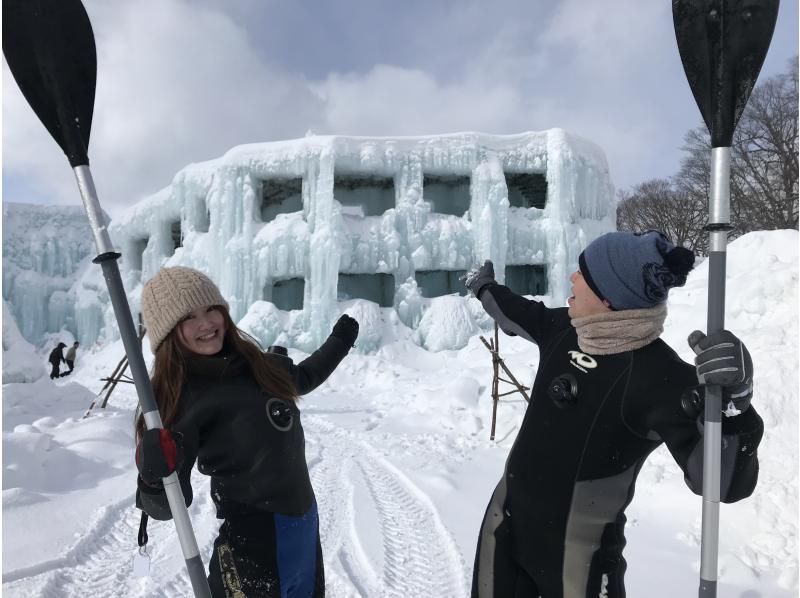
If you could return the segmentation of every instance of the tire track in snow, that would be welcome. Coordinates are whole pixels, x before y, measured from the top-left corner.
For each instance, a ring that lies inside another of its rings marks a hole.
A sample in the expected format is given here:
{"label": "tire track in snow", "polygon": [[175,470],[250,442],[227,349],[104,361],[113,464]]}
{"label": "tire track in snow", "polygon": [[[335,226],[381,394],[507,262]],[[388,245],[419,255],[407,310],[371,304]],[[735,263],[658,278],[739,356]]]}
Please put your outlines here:
{"label": "tire track in snow", "polygon": [[[329,598],[376,598],[428,596],[451,598],[467,596],[466,570],[453,538],[442,523],[436,508],[427,496],[356,433],[338,428],[320,416],[309,416],[303,421],[308,433],[309,470],[319,505],[321,534],[326,565],[326,585]],[[140,512],[133,507],[132,496],[105,508],[85,533],[62,558],[8,576],[3,589],[8,597],[58,598],[79,596],[176,598],[193,596],[171,522],[152,522],[149,530],[151,538],[152,578],[140,579],[133,576],[131,562],[134,552]],[[215,521],[214,509],[207,486],[207,478],[194,471],[195,502],[191,508],[193,521]],[[363,490],[357,497],[372,500],[366,507],[374,509],[380,531],[365,529],[357,517],[356,488]],[[205,525],[200,532],[207,537],[201,544],[201,556],[207,564],[217,527]],[[377,534],[382,554],[368,556],[361,541],[364,534]]]}
{"label": "tire track in snow", "polygon": [[380,592],[381,596],[402,598],[413,596],[463,597],[469,594],[465,584],[467,574],[463,559],[454,540],[442,522],[435,507],[429,498],[396,468],[376,453],[372,448],[361,444],[370,458],[359,458],[358,464],[364,475],[380,517],[385,553],[384,589]]}
{"label": "tire track in snow", "polygon": [[325,439],[324,443],[320,443],[318,455],[309,460],[310,474],[318,505],[320,524],[320,535],[323,546],[323,557],[325,561],[326,590],[328,595],[337,597],[354,596],[374,596],[372,589],[376,584],[376,574],[369,564],[357,536],[354,532],[355,524],[354,487],[352,481],[352,448],[345,444],[337,435],[325,433],[318,436]]}
{"label": "tire track in snow", "polygon": [[[4,584],[4,593],[10,596],[28,596],[32,588],[36,589],[37,595],[46,598],[72,595],[66,586],[73,574],[79,575],[77,570],[84,561],[91,560],[93,552],[101,549],[106,545],[116,545],[120,552],[112,566],[106,569],[105,578],[112,577],[110,584],[120,584],[120,578],[126,577],[122,573],[122,551],[131,556],[138,528],[138,518],[133,511],[133,496],[127,498],[104,508],[92,524],[62,558],[39,565],[39,570],[36,574],[16,580],[11,584]],[[127,535],[127,541],[124,545],[121,539]],[[93,595],[84,589],[83,595]]]}
{"label": "tire track in snow", "polygon": [[[341,586],[338,578],[335,589],[329,583],[329,594],[333,597],[345,596],[386,597],[437,596],[443,598],[460,598],[468,595],[466,567],[454,539],[442,522],[431,499],[357,434],[340,429],[319,416],[306,418],[305,428],[316,436],[330,455],[323,455],[318,468],[327,460],[333,460],[342,473],[318,477],[322,485],[315,484],[318,500],[326,505],[321,521],[324,552],[329,553],[326,562],[338,559],[354,587]],[[356,476],[365,486],[377,515],[383,551],[383,570],[379,575],[375,573],[361,546],[353,501]],[[335,569],[330,574],[341,577]]]}
{"label": "tire track in snow", "polygon": [[[4,593],[10,597],[27,598],[33,594],[42,598],[59,598],[76,596],[121,597],[165,597],[193,596],[190,582],[183,566],[168,576],[159,576],[161,545],[168,544],[166,549],[180,549],[172,527],[172,537],[160,529],[172,526],[172,522],[151,522],[148,530],[151,540],[156,536],[173,538],[175,542],[160,542],[155,546],[150,545],[151,567],[151,578],[135,578],[132,567],[141,512],[134,508],[133,496],[105,508],[94,523],[54,566],[29,577],[4,585]],[[215,517],[213,505],[208,490],[199,493],[193,506],[193,519]],[[204,563],[208,560],[213,542],[214,535],[200,550]],[[203,480],[194,476],[193,481],[196,489]],[[182,555],[179,555],[180,563],[184,563]]]}

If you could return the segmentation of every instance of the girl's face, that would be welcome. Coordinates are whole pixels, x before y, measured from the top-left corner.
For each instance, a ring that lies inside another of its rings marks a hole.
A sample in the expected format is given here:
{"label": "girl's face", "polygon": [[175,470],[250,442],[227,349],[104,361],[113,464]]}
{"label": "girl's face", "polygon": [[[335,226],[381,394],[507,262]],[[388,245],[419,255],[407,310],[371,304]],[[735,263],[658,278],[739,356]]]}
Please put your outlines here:
{"label": "girl's face", "polygon": [[177,337],[182,347],[191,352],[200,355],[216,355],[222,348],[226,329],[223,315],[217,307],[211,306],[203,306],[195,309],[182,319],[176,327]]}

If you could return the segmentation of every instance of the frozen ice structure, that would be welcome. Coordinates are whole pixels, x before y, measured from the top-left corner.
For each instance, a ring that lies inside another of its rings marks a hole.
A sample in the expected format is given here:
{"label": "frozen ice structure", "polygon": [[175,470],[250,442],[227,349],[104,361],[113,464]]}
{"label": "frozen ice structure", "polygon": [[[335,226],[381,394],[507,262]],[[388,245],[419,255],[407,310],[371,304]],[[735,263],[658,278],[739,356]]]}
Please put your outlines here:
{"label": "frozen ice structure", "polygon": [[36,353],[34,346],[22,337],[7,302],[3,299],[2,340],[3,351],[2,384],[36,381],[46,373],[44,362]]}
{"label": "frozen ice structure", "polygon": [[[368,351],[378,346],[384,310],[393,310],[407,326],[417,329],[439,296],[466,294],[460,277],[474,265],[492,259],[498,279],[522,294],[546,296],[561,306],[569,293],[568,277],[586,243],[615,227],[614,194],[604,153],[595,145],[559,129],[505,136],[471,133],[418,137],[386,138],[311,136],[298,140],[237,146],[218,159],[184,167],[168,187],[136,204],[110,227],[110,236],[123,255],[120,266],[134,314],[138,311],[141,286],[163,265],[188,265],[210,274],[228,300],[234,321],[241,321],[251,309],[281,319],[281,326],[261,324],[253,313],[243,323],[264,345],[278,342],[309,351],[323,341],[340,311],[359,312],[368,322],[356,347]],[[457,332],[429,319],[416,335],[421,345],[437,350],[461,346],[476,322]],[[102,330],[101,310],[87,302],[76,311],[93,310],[94,330]],[[450,327],[463,325],[471,310],[461,311]]]}
{"label": "frozen ice structure", "polygon": [[[39,344],[45,334],[65,331],[81,342],[89,344],[97,340],[100,330],[82,325],[75,313],[78,298],[77,281],[90,264],[94,249],[90,227],[81,206],[67,206],[37,205],[3,202],[3,298],[8,304],[8,311],[15,321],[22,336],[30,343]],[[95,293],[88,300],[98,309],[101,298]],[[96,313],[102,322],[102,310]]]}

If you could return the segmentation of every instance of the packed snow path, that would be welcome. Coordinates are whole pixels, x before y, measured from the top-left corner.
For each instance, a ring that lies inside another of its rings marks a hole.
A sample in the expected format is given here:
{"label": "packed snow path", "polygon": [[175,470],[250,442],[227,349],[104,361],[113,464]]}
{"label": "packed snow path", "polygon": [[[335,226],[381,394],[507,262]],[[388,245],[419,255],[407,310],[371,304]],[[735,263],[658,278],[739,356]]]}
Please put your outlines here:
{"label": "packed snow path", "polygon": [[[455,541],[442,522],[432,500],[357,433],[340,429],[321,416],[304,417],[310,472],[319,507],[322,544],[325,561],[327,595],[332,598],[432,596],[459,597],[468,595],[467,578],[469,573]],[[141,512],[134,508],[132,495],[124,500],[104,508],[64,557],[4,576],[4,595],[10,598],[93,596],[129,598],[193,596],[170,522],[149,521],[152,578],[143,579],[132,576],[132,563]],[[210,558],[217,525],[206,478],[194,471],[195,499],[190,510],[204,562]],[[365,536],[375,537],[373,522],[379,530],[380,546]]]}
{"label": "packed snow path", "polygon": [[[353,433],[335,427],[320,417],[306,417],[305,427],[309,441],[310,472],[320,508],[321,532],[326,563],[327,589],[330,596],[465,596],[467,571],[454,539],[444,526],[432,501],[405,476],[380,455],[370,444]],[[370,529],[365,520],[371,516],[376,517],[381,543],[376,552],[365,547],[358,531]],[[358,519],[354,506],[358,495]]]}
{"label": "packed snow path", "polygon": [[[5,576],[4,581],[26,574],[32,576],[4,585],[3,594],[12,598],[36,596],[51,598],[82,596],[133,597],[165,597],[192,596],[189,580],[182,567],[167,575],[163,574],[165,550],[180,550],[170,542],[151,542],[157,538],[165,538],[175,533],[171,522],[149,521],[148,530],[151,539],[150,552],[152,560],[151,572],[156,568],[163,570],[156,572],[160,587],[155,587],[151,581],[132,575],[132,563],[138,532],[141,512],[134,507],[132,494],[124,500],[102,509],[99,516],[80,537],[63,558],[42,564],[31,571],[23,571],[16,575]],[[193,475],[193,483],[196,489],[195,500],[190,510],[193,522],[214,520],[214,507],[207,489],[207,480],[195,471]],[[211,554],[214,536],[208,533],[208,526],[196,525],[195,529],[202,554]]]}

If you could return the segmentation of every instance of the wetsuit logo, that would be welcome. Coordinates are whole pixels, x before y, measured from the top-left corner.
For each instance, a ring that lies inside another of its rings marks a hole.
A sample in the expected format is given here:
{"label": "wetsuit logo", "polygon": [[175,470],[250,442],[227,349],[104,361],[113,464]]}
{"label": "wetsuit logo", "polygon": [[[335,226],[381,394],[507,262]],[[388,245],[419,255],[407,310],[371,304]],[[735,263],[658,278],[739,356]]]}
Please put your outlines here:
{"label": "wetsuit logo", "polygon": [[568,351],[572,365],[582,372],[587,373],[587,368],[592,369],[597,367],[597,362],[590,356],[575,350]]}
{"label": "wetsuit logo", "polygon": [[291,429],[293,425],[294,418],[290,408],[285,402],[275,398],[271,398],[267,401],[266,410],[268,419],[273,426],[281,432],[285,432]]}

